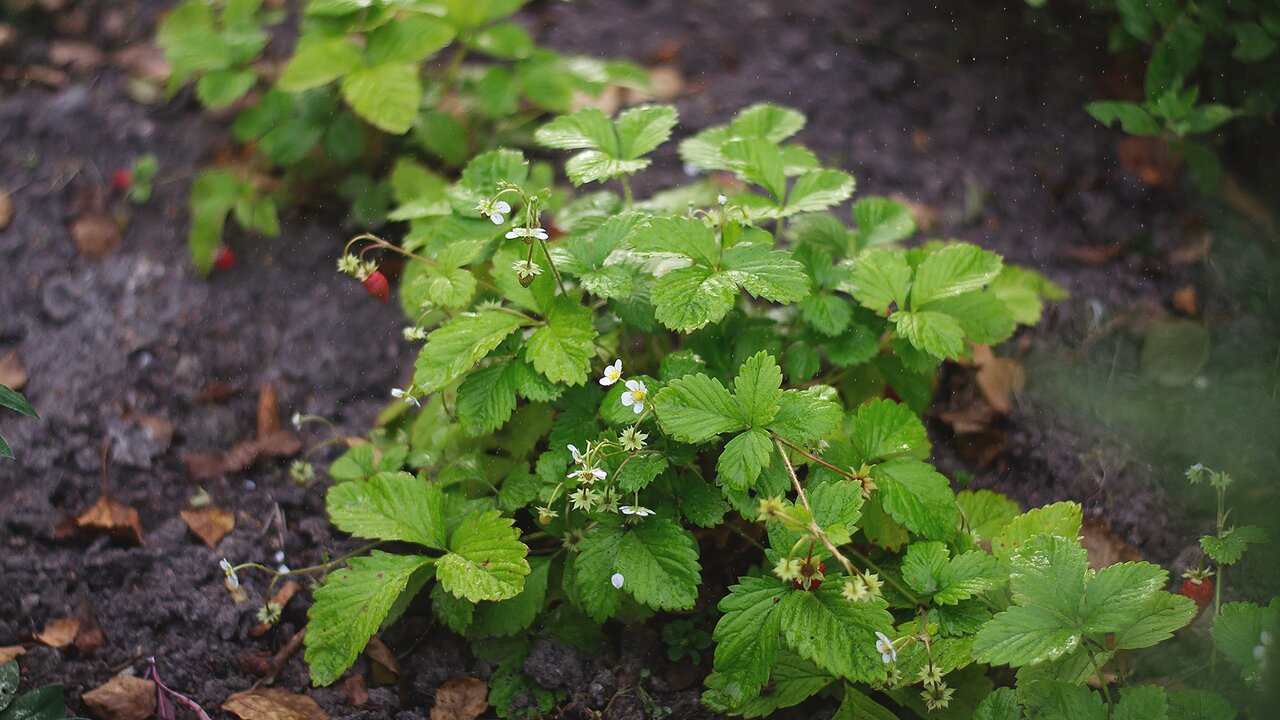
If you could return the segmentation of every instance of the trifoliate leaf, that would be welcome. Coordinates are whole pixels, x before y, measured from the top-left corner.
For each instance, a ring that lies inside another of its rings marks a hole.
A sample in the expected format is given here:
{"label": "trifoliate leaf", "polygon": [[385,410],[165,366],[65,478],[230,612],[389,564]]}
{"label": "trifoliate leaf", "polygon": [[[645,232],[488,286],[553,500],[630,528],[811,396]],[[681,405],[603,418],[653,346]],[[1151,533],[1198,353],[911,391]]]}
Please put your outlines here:
{"label": "trifoliate leaf", "polygon": [[525,354],[535,369],[552,381],[572,385],[580,385],[585,382],[590,372],[591,359],[595,356],[593,342],[597,335],[592,320],[592,312],[572,297],[561,295],[556,297],[547,311],[547,324],[537,329],[529,338],[525,347]]}
{"label": "trifoliate leaf", "polygon": [[310,669],[313,685],[320,686],[331,684],[351,665],[381,624],[394,603],[416,572],[432,563],[434,559],[424,556],[391,554],[374,550],[370,556],[353,558],[346,567],[328,574],[324,583],[314,594],[315,601],[308,612],[309,622],[305,642],[305,658]]}
{"label": "trifoliate leaf", "polygon": [[[1280,633],[1280,598],[1273,598],[1269,606],[1263,607],[1250,602],[1235,602],[1223,604],[1219,612],[1214,618],[1212,633],[1215,647],[1229,660],[1243,669],[1246,679],[1252,681],[1258,679],[1263,669],[1263,662],[1271,662],[1276,652],[1275,639]],[[1272,639],[1270,643],[1262,643],[1263,633],[1267,633]],[[1264,648],[1261,659],[1255,654],[1260,646]]]}
{"label": "trifoliate leaf", "polygon": [[779,205],[783,199],[786,192],[786,182],[785,159],[781,148],[775,143],[763,138],[742,138],[728,141],[721,145],[720,152],[735,172],[743,179],[765,189]]}
{"label": "trifoliate leaf", "polygon": [[406,14],[382,25],[368,34],[365,52],[365,62],[371,65],[396,62],[418,63],[450,44],[456,34],[453,26],[445,20],[425,14]]}
{"label": "trifoliate leaf", "polygon": [[851,602],[843,597],[838,583],[826,583],[814,591],[791,590],[780,601],[780,617],[783,636],[788,647],[837,677],[857,681],[868,682],[882,679],[887,669],[875,647],[876,632],[893,633],[892,618],[881,600]]}
{"label": "trifoliate leaf", "polygon": [[956,319],[944,313],[924,310],[895,312],[890,318],[895,324],[897,333],[908,340],[913,346],[939,359],[958,358],[964,354],[966,347],[964,330]]}
{"label": "trifoliate leaf", "polygon": [[382,472],[363,482],[345,482],[334,485],[328,492],[326,504],[330,519],[339,529],[361,538],[410,542],[441,550],[446,544],[445,500],[440,486],[404,472]]}
{"label": "trifoliate leaf", "polygon": [[597,622],[603,622],[616,613],[621,604],[623,591],[615,587],[611,581],[612,575],[617,572],[615,566],[623,532],[621,523],[611,518],[608,522],[602,522],[586,532],[578,547],[570,567],[572,572],[566,571],[566,584],[572,583],[573,591],[571,595],[586,613]]}
{"label": "trifoliate leaf", "polygon": [[704,442],[722,433],[738,431],[746,429],[746,419],[739,405],[720,382],[703,374],[685,376],[673,381],[654,396],[654,405],[659,423],[665,432],[681,442],[696,443]]}
{"label": "trifoliate leaf", "polygon": [[1201,538],[1200,544],[1205,554],[1218,563],[1224,565],[1231,565],[1238,562],[1249,545],[1269,542],[1269,538],[1266,532],[1258,526],[1246,525],[1232,528],[1227,530],[1220,536],[1206,536]]}
{"label": "trifoliate leaf", "polygon": [[515,313],[495,309],[456,317],[430,333],[415,363],[414,384],[424,393],[434,392],[448,385],[459,378],[518,328],[529,323],[527,319]]}
{"label": "trifoliate leaf", "polygon": [[403,134],[411,128],[421,103],[422,88],[416,63],[393,62],[371,67],[354,69],[343,77],[341,88],[342,96],[356,113],[380,129],[392,134]]}
{"label": "trifoliate leaf", "polygon": [[769,466],[774,447],[769,435],[765,430],[753,428],[732,438],[725,446],[717,462],[716,470],[720,481],[731,489],[741,491],[751,487],[764,469]]}
{"label": "trifoliate leaf", "polygon": [[858,249],[864,249],[878,245],[892,243],[910,236],[916,231],[916,225],[910,210],[904,205],[884,197],[867,197],[854,203],[852,211],[854,223],[857,227],[856,241]]}
{"label": "trifoliate leaf", "polygon": [[972,343],[994,345],[1008,339],[1016,329],[1016,323],[1006,305],[992,293],[988,291],[974,291],[935,301],[929,304],[929,310],[942,313],[953,318],[958,322],[966,337]]}
{"label": "trifoliate leaf", "polygon": [[958,518],[954,497],[947,479],[926,463],[914,460],[896,459],[874,466],[872,475],[878,487],[881,503],[888,514],[910,530],[931,539],[947,539],[954,534]]}
{"label": "trifoliate leaf", "polygon": [[615,124],[600,109],[588,108],[554,119],[534,133],[539,143],[551,148],[582,151],[566,162],[566,173],[576,185],[634,173],[648,166],[650,161],[642,157],[667,139],[677,120],[675,108],[668,106],[645,106],[631,109],[621,114]]}
{"label": "trifoliate leaf", "polygon": [[1003,302],[1016,322],[1023,325],[1034,325],[1040,321],[1044,299],[1053,300],[1061,300],[1067,296],[1066,291],[1039,273],[1012,265],[1004,265],[999,275],[990,283],[989,291]]}
{"label": "trifoliate leaf", "polygon": [[716,626],[713,636],[716,642],[713,670],[721,677],[720,689],[735,705],[757,694],[767,681],[780,645],[780,601],[788,588],[775,578],[771,577],[742,577],[717,606],[722,615]]}
{"label": "trifoliate leaf", "polygon": [[437,572],[439,580],[446,590],[455,595],[476,602],[483,600],[501,600],[513,597],[522,590],[524,578],[531,571],[526,556],[529,549],[519,540],[520,532],[514,527],[512,518],[502,517],[496,509],[470,516],[454,531],[449,543],[449,552],[437,561]]}
{"label": "trifoliate leaf", "polygon": [[900,308],[905,307],[912,280],[912,271],[903,252],[884,248],[876,248],[864,252],[854,258],[850,278],[853,285],[853,296],[863,306],[883,315],[892,304]]}
{"label": "trifoliate leaf", "polygon": [[1000,256],[970,244],[957,244],[944,247],[928,255],[917,268],[910,296],[912,308],[921,308],[934,301],[979,289],[994,279],[1001,270],[1002,260]]}
{"label": "trifoliate leaf", "polygon": [[944,542],[918,542],[910,544],[902,560],[901,571],[903,579],[913,590],[930,596],[940,588],[938,578],[947,564],[949,554]]}
{"label": "trifoliate leaf", "polygon": [[1004,561],[1010,560],[1019,547],[1028,540],[1039,534],[1047,534],[1074,539],[1079,536],[1082,520],[1080,505],[1072,502],[1059,502],[1037,508],[1014,518],[1004,525],[992,542],[992,555]]}
{"label": "trifoliate leaf", "polygon": [[469,435],[476,437],[492,432],[502,427],[510,418],[516,407],[516,384],[513,369],[515,362],[499,362],[470,374],[458,388],[456,406],[459,423]]}
{"label": "trifoliate leaf", "polygon": [[854,416],[851,436],[858,458],[857,462],[873,462],[903,457],[921,459],[928,456],[930,446],[925,429],[918,416],[905,405],[886,399],[875,399],[860,406]]}
{"label": "trifoliate leaf", "polygon": [[936,604],[953,605],[997,586],[1005,576],[1004,570],[996,559],[982,551],[969,551],[952,558],[941,571],[938,577],[939,588],[932,594]]}
{"label": "trifoliate leaf", "polygon": [[762,427],[772,422],[778,413],[781,396],[782,372],[775,359],[767,351],[759,351],[742,364],[734,381],[735,396],[743,412],[746,422],[753,427]]}

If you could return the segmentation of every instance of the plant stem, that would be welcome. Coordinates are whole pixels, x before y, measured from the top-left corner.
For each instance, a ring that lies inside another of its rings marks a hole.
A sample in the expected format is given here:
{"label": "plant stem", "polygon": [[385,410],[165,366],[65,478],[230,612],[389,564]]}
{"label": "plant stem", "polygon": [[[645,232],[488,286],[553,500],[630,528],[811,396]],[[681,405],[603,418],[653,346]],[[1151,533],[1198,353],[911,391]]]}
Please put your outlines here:
{"label": "plant stem", "polygon": [[775,441],[780,442],[797,452],[811,461],[837,473],[851,480],[856,481],[865,486],[862,478],[855,474],[831,464],[814,455],[803,448],[796,445],[774,434]]}
{"label": "plant stem", "polygon": [[620,178],[621,185],[624,193],[625,206],[627,210],[633,209],[634,203],[633,195],[629,177],[623,174]]}
{"label": "plant stem", "polygon": [[567,295],[567,291],[561,276],[550,255],[548,247],[545,240],[539,239],[538,242],[550,267],[558,285],[561,295]]}
{"label": "plant stem", "polygon": [[1110,718],[1113,708],[1113,702],[1108,683],[1098,663],[1095,655],[1091,648],[1087,651],[1090,663],[1100,684],[1100,689],[1106,701],[1108,710],[1107,714]]}
{"label": "plant stem", "polygon": [[891,586],[909,600],[913,605],[921,605],[920,600],[906,587],[878,567],[869,557],[855,549],[849,547],[848,552],[882,578]]}
{"label": "plant stem", "polygon": [[[808,531],[818,538],[837,561],[842,565],[849,577],[861,575],[852,564],[839,550],[815,521],[811,520]],[[775,437],[775,444],[784,462],[787,471],[791,479],[800,501],[812,517],[812,509],[797,476],[781,439]]]}

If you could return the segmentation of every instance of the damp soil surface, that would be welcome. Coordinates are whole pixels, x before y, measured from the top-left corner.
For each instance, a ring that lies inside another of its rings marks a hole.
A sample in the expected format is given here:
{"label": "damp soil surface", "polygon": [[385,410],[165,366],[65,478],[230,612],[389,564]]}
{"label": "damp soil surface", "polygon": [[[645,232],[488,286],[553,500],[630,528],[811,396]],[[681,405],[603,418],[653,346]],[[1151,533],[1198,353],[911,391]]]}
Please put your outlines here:
{"label": "damp soil surface", "polygon": [[[287,459],[270,459],[217,479],[193,481],[186,456],[223,450],[254,437],[260,389],[274,388],[282,417],[308,412],[328,417],[342,434],[361,434],[410,372],[412,349],[398,337],[402,319],[394,303],[380,306],[334,269],[344,232],[330,219],[285,214],[279,239],[227,235],[238,261],[232,270],[201,279],[186,258],[187,196],[192,174],[227,144],[226,119],[203,115],[186,92],[169,102],[139,104],[126,93],[126,75],[110,63],[56,77],[25,75],[20,69],[47,65],[56,39],[86,41],[107,54],[145,39],[164,4],[67,3],[57,21],[25,22],[0,55],[6,69],[0,90],[0,186],[14,202],[13,220],[0,233],[0,355],[15,350],[30,377],[23,390],[42,416],[38,422],[0,415],[0,430],[19,457],[0,464],[0,646],[25,643],[24,684],[64,683],[72,710],[85,713],[80,694],[153,656],[166,683],[214,712],[227,696],[256,682],[264,655],[277,651],[305,622],[305,596],[290,604],[278,629],[252,638],[261,583],[245,580],[252,601],[233,607],[223,587],[220,557],[306,566],[351,547],[328,527],[323,511],[324,482],[298,487],[287,477]],[[675,68],[685,81],[678,104],[685,134],[726,119],[746,104],[769,100],[799,108],[811,118],[800,138],[821,156],[854,172],[861,193],[900,195],[933,214],[936,234],[974,241],[1047,274],[1072,294],[1048,312],[1043,325],[1011,343],[1007,353],[1070,348],[1107,319],[1139,303],[1166,305],[1187,272],[1161,259],[1183,243],[1178,196],[1144,186],[1116,163],[1116,136],[1098,128],[1081,107],[1097,95],[1101,49],[1081,40],[1093,31],[1032,21],[1026,6],[966,3],[943,10],[904,0],[801,3],[755,0],[729,4],[697,0],[582,0],[533,4],[522,18],[544,43],[566,52],[622,56]],[[944,423],[936,423],[939,463],[1029,505],[1073,498],[1153,561],[1169,563],[1192,544],[1193,531],[1142,462],[1053,407],[1023,405],[1001,420],[1002,451],[980,466],[969,463]],[[571,695],[565,716],[644,716],[635,683],[679,718],[709,716],[696,705],[701,670],[671,666],[653,629],[627,629],[596,659],[551,644],[537,645],[526,668],[533,680]],[[490,667],[471,659],[463,642],[437,632],[407,640],[399,685],[374,688],[362,709],[351,709],[341,689],[311,691],[332,716],[423,718],[440,683],[461,674],[486,675]],[[111,498],[139,511],[144,544],[65,534],[65,521],[88,508],[103,493],[99,449],[111,442],[106,484]],[[200,489],[235,516],[235,529],[212,551],[190,532],[178,514]],[[91,614],[105,630],[106,644],[85,653],[29,643],[51,620]],[[97,258],[80,253],[68,227],[95,204],[126,223],[118,247]],[[109,188],[109,175],[146,151],[158,155],[160,172],[150,202],[130,205]],[[642,180],[648,189],[681,179],[679,160],[668,151]],[[280,674],[277,686],[304,691],[305,665],[296,657]],[[1123,251],[1098,264],[1079,261],[1079,248],[1118,243]],[[964,378],[944,386],[937,407],[951,407]],[[330,435],[310,424],[299,433],[307,445]]]}

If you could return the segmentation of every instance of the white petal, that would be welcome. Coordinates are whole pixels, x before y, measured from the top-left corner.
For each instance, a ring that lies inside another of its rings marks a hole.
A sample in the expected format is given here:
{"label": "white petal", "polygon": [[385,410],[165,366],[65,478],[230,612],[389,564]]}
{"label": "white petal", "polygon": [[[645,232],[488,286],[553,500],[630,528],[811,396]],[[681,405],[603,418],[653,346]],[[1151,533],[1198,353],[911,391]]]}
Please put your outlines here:
{"label": "white petal", "polygon": [[603,479],[607,477],[607,473],[603,469],[597,468],[593,468],[590,472],[595,478],[599,479]]}
{"label": "white petal", "polygon": [[635,401],[632,392],[624,392],[621,397],[621,405],[631,407]]}
{"label": "white petal", "polygon": [[502,225],[505,220],[504,216],[500,213],[494,213],[490,216],[490,220],[496,225]]}
{"label": "white petal", "polygon": [[644,404],[641,402],[639,402],[634,404],[634,413],[639,414],[643,412]]}
{"label": "white petal", "polygon": [[623,575],[620,573],[614,573],[611,577],[610,581],[613,586],[617,589],[621,589],[623,586],[625,580]]}
{"label": "white petal", "polygon": [[887,664],[892,663],[893,659],[889,653],[882,653],[882,659],[883,663]]}
{"label": "white petal", "polygon": [[602,377],[598,381],[600,385],[607,387],[617,383],[618,378],[610,376],[606,370],[606,375]]}
{"label": "white petal", "polygon": [[548,232],[541,228],[537,228],[532,231],[532,235],[538,239],[545,240],[549,238]]}
{"label": "white petal", "polygon": [[505,239],[514,239],[522,236],[514,229],[505,234]]}
{"label": "white petal", "polygon": [[507,202],[503,200],[498,200],[494,206],[499,213],[509,213],[511,210],[511,205]]}

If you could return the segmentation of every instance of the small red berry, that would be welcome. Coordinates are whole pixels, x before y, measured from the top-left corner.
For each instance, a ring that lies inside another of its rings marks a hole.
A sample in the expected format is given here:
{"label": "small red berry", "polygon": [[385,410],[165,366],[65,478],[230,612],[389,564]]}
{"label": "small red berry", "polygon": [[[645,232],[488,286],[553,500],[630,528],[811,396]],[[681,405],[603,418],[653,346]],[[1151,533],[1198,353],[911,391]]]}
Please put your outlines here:
{"label": "small red berry", "polygon": [[378,270],[374,270],[369,276],[364,279],[362,283],[368,294],[381,302],[387,302],[390,292],[389,283],[385,276]]}
{"label": "small red berry", "polygon": [[133,175],[131,171],[127,169],[118,169],[112,173],[110,181],[113,187],[120,191],[128,191],[132,185],[133,179]]}
{"label": "small red berry", "polygon": [[1203,611],[1212,600],[1214,589],[1213,580],[1207,577],[1202,579],[1189,578],[1184,580],[1179,589],[1178,594],[1191,599],[1195,602],[1199,611]]}
{"label": "small red berry", "polygon": [[219,250],[216,256],[214,265],[217,270],[221,272],[226,272],[230,270],[234,267],[236,260],[234,252],[228,246],[222,246]]}

